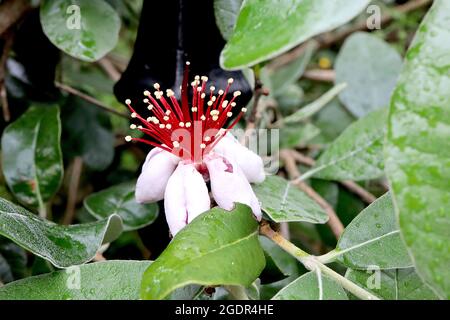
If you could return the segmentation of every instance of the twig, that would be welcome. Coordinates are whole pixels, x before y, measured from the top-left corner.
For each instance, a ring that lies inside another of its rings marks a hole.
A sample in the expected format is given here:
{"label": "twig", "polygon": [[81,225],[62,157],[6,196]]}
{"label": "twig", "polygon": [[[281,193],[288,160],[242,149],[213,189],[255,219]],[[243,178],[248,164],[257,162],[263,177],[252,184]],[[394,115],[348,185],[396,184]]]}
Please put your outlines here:
{"label": "twig", "polygon": [[329,218],[328,222],[327,222],[336,238],[338,239],[343,232],[344,231],[344,227],[331,205],[324,199],[313,189],[303,181],[297,181],[295,180],[300,174],[294,159],[289,151],[290,150],[280,150],[280,157],[284,162],[286,170],[288,173],[292,183],[305,193],[312,199],[321,207],[322,207],[327,214]]}
{"label": "twig", "polygon": [[289,240],[290,239],[290,235],[289,224],[286,222],[281,222],[280,225],[280,232],[283,237]]}
{"label": "twig", "polygon": [[291,152],[291,156],[298,162],[305,165],[310,166],[314,166],[315,164],[315,160],[311,158],[306,156],[295,150],[292,150]]}
{"label": "twig", "polygon": [[126,69],[128,64],[128,60],[125,58],[116,54],[112,53],[108,53],[106,56],[107,59],[111,61],[111,62],[116,68],[119,72],[123,73]]}
{"label": "twig", "polygon": [[24,0],[6,0],[1,3],[0,8],[0,34],[2,34],[15,24],[30,10],[31,10],[30,1]]}
{"label": "twig", "polygon": [[7,96],[7,92],[5,84],[6,67],[6,63],[12,46],[13,40],[13,35],[11,32],[7,32],[4,36],[3,52],[0,58],[0,102],[2,106],[3,113],[3,117],[5,122],[9,122],[11,118],[8,101]]}
{"label": "twig", "polygon": [[356,183],[352,181],[348,180],[344,181],[340,181],[339,183],[345,187],[350,191],[360,197],[365,203],[370,204],[376,200],[376,198],[374,195],[363,188]]}
{"label": "twig", "polygon": [[117,70],[112,61],[105,57],[96,62],[99,64],[99,65],[111,79],[115,82],[116,82],[120,79],[121,75],[121,73],[117,71]]}
{"label": "twig", "polygon": [[68,197],[65,214],[64,213],[63,224],[66,225],[70,225],[73,221],[75,214],[75,209],[77,201],[77,196],[82,169],[83,165],[83,161],[81,157],[78,156],[73,159],[71,174],[69,184]]}
{"label": "twig", "polygon": [[260,118],[260,114],[258,109],[261,96],[264,95],[268,95],[268,93],[267,89],[263,88],[262,82],[258,78],[255,72],[255,84],[253,102],[253,106],[250,114],[247,120],[247,122],[244,134],[242,138],[241,143],[244,143],[247,138],[252,132],[255,129]]}
{"label": "twig", "polygon": [[103,256],[103,254],[99,252],[98,251],[93,259],[94,262],[104,261],[108,260]]}
{"label": "twig", "polygon": [[[304,52],[308,46],[308,43],[313,42],[313,44],[318,45],[321,49],[329,47],[343,40],[351,34],[357,31],[366,30],[367,28],[367,24],[364,18],[362,22],[357,23],[351,27],[337,32],[329,32],[318,36],[298,46],[274,60],[270,63],[270,67],[276,69],[281,67],[300,57]],[[433,0],[414,0],[395,7],[392,10],[398,14],[406,14],[410,12],[426,6],[430,4]],[[388,13],[381,16],[381,25],[385,25],[393,20],[395,16]]]}
{"label": "twig", "polygon": [[[376,200],[376,197],[371,193],[360,186],[356,183],[347,179],[346,181],[339,181],[339,183],[352,192],[361,198],[365,203],[370,204]],[[308,166],[315,166],[315,160],[309,157],[305,156],[299,152],[295,150],[290,150],[292,157],[298,162]]]}
{"label": "twig", "polygon": [[303,78],[310,80],[316,81],[327,82],[334,82],[336,74],[334,70],[310,69],[312,70],[306,70],[303,75]]}
{"label": "twig", "polygon": [[116,110],[104,104],[100,101],[86,94],[85,94],[78,90],[67,85],[57,82],[55,82],[55,86],[61,89],[62,90],[79,97],[91,103],[96,106],[105,111],[116,115],[124,118],[129,119],[129,115],[125,113]]}
{"label": "twig", "polygon": [[11,119],[10,111],[9,110],[9,106],[7,98],[7,94],[6,89],[4,84],[0,84],[0,96],[3,113],[3,117],[5,122],[9,122]]}
{"label": "twig", "polygon": [[314,256],[312,256],[302,250],[273,230],[267,222],[263,221],[260,227],[260,233],[270,239],[288,253],[290,254],[305,266],[308,270],[317,272],[319,270],[337,282],[345,289],[354,295],[361,299],[368,300],[380,300],[378,297],[360,287],[348,279],[347,279],[322,263]]}

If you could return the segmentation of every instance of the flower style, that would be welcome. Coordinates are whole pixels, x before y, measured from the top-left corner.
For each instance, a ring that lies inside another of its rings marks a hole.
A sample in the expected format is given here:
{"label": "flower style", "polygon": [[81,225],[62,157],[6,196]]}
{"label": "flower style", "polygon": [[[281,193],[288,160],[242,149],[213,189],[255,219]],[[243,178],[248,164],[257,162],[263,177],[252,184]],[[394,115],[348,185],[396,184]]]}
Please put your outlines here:
{"label": "flower style", "polygon": [[207,77],[196,76],[191,84],[192,90],[192,99],[189,107],[188,86],[188,63],[187,61],[181,88],[181,106],[172,90],[166,90],[166,98],[160,88],[159,84],[155,83],[153,96],[149,91],[144,91],[144,102],[153,115],[145,119],[135,111],[129,98],[125,101],[131,112],[131,117],[139,120],[141,125],[131,124],[130,128],[139,130],[152,139],[135,138],[127,136],[125,141],[136,141],[145,143],[155,147],[148,153],[136,186],[135,196],[138,203],[150,203],[164,199],[166,217],[171,233],[175,234],[200,214],[210,209],[211,201],[206,182],[210,182],[212,196],[217,205],[226,210],[232,210],[236,201],[248,205],[257,219],[261,219],[260,205],[249,183],[261,183],[265,178],[262,159],[255,153],[240,144],[229,131],[233,128],[245,112],[247,108],[241,108],[238,114],[228,127],[224,128],[228,119],[232,117],[236,106],[235,100],[240,94],[239,90],[234,92],[230,101],[226,99],[234,79],[229,78],[226,90],[219,90],[215,95],[215,86],[210,86],[208,95],[206,91]]}

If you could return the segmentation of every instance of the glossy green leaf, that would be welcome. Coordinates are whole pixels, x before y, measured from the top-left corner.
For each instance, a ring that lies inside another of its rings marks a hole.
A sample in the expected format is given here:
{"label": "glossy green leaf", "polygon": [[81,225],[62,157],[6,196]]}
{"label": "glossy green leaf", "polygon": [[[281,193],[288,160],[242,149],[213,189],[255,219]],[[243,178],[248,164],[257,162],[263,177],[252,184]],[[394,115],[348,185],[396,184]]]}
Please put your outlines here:
{"label": "glossy green leaf", "polygon": [[283,126],[280,130],[280,135],[283,139],[280,139],[280,148],[294,148],[300,145],[304,145],[319,134],[320,134],[320,130],[316,126],[311,123],[306,123],[301,125],[287,125]]}
{"label": "glossy green leaf", "polygon": [[436,0],[420,27],[407,54],[405,65],[391,100],[385,151],[387,175],[392,188],[396,211],[399,217],[401,232],[420,276],[437,290],[442,298],[450,298],[450,244],[449,240],[450,220],[450,107],[450,31],[448,27],[450,22],[450,1]]}
{"label": "glossy green leaf", "polygon": [[312,176],[323,179],[332,180],[353,180],[355,181],[379,178],[384,175],[383,146],[383,140],[386,126],[385,123],[387,116],[387,109],[383,109],[372,112],[351,125],[327,148],[317,161],[315,167],[306,173],[305,176]]}
{"label": "glossy green leaf", "polygon": [[[302,88],[297,84],[291,84],[282,89],[280,93],[276,97],[276,101],[279,107],[280,112],[284,114],[290,114],[298,109],[301,105],[304,99],[305,94]],[[262,101],[267,97],[262,97]],[[269,97],[266,99],[270,99]]]}
{"label": "glossy green leaf", "polygon": [[335,259],[336,258],[348,267],[356,269],[365,269],[372,266],[376,266],[381,269],[407,268],[412,266],[412,262],[402,241],[396,219],[390,194],[385,194],[361,212],[346,228],[339,240],[336,249],[329,254]]}
{"label": "glossy green leaf", "polygon": [[294,113],[287,117],[283,119],[283,123],[294,123],[302,121],[310,117],[319,111],[329,103],[341,92],[348,86],[344,82],[335,86],[320,97],[316,100],[309,104],[303,107]]}
{"label": "glossy green leaf", "polygon": [[317,272],[308,272],[289,284],[278,292],[272,299],[275,300],[348,300],[346,293],[340,285],[327,276],[322,274],[318,277]]}
{"label": "glossy green leaf", "polygon": [[273,298],[276,294],[278,292],[290,283],[297,279],[297,276],[291,276],[284,279],[278,281],[265,284],[261,284],[260,289],[260,299],[263,300],[269,300]]}
{"label": "glossy green leaf", "polygon": [[7,184],[18,200],[28,206],[43,208],[45,202],[49,200],[59,188],[62,180],[63,172],[62,154],[60,146],[61,126],[58,106],[32,106],[19,118],[5,129],[2,138],[2,159],[3,171]]}
{"label": "glossy green leaf", "polygon": [[262,208],[274,222],[286,222],[301,221],[315,223],[324,223],[328,220],[328,216],[318,204],[311,199],[303,192],[284,178],[277,176],[267,176],[263,183],[254,185],[253,188],[261,204]]}
{"label": "glossy green leaf", "polygon": [[102,244],[110,242],[116,239],[120,234],[122,230],[121,218],[117,215],[112,215],[108,218],[97,222],[66,226],[56,224],[38,217],[25,209],[0,198],[0,234],[10,239],[20,246],[49,261],[57,267],[66,267],[86,263],[92,259]]}
{"label": "glossy green leaf", "polygon": [[300,271],[297,264],[297,260],[277,245],[272,241],[266,237],[260,236],[259,239],[261,245],[266,255],[266,262],[268,257],[273,264],[278,269],[280,273],[286,276],[296,275]]}
{"label": "glossy green leaf", "polygon": [[345,108],[339,101],[338,99],[334,99],[314,117],[314,123],[322,132],[314,140],[314,142],[324,144],[328,144],[334,141],[346,128],[352,124],[355,120],[351,114]]}
{"label": "glossy green leaf", "polygon": [[16,281],[0,288],[0,300],[139,300],[139,288],[142,275],[147,267],[152,263],[149,261],[130,261],[112,260],[70,267],[64,270],[57,271],[50,273],[31,277]]}
{"label": "glossy green leaf", "polygon": [[348,109],[351,113],[357,117],[361,117],[372,111],[388,105],[393,90],[401,69],[402,63],[402,58],[396,50],[377,36],[369,33],[358,32],[351,35],[344,43],[335,62],[336,78],[335,83],[348,83],[348,88],[339,95],[340,100]]}
{"label": "glossy green leaf", "polygon": [[388,300],[436,300],[438,298],[431,288],[422,281],[413,268],[405,268],[407,269],[384,270],[380,271],[370,270],[348,270],[345,276],[350,280],[383,299]]}
{"label": "glossy green leaf", "polygon": [[368,0],[355,0],[350,2],[345,0],[294,0],[270,1],[248,0],[243,3],[233,34],[221,54],[221,65],[226,69],[238,69],[247,66],[251,66],[274,57],[286,51],[316,35],[333,29],[349,21],[365,8],[369,2]]}
{"label": "glossy green leaf", "polygon": [[159,210],[157,203],[147,204],[140,204],[135,201],[134,191],[135,189],[135,182],[128,182],[120,184],[90,195],[85,199],[84,204],[85,207],[91,215],[98,219],[104,219],[113,214],[117,214],[122,218],[124,230],[125,231],[135,230],[146,226],[152,223],[157,218]]}
{"label": "glossy green leaf", "polygon": [[78,0],[75,2],[68,0],[43,0],[40,9],[40,18],[43,30],[46,35],[53,44],[66,53],[76,58],[90,62],[98,60],[115,47],[118,40],[118,35],[120,27],[120,19],[115,10],[105,1]]}
{"label": "glossy green leaf", "polygon": [[237,203],[235,209],[230,212],[219,208],[214,208],[195,218],[192,222],[179,232],[166,249],[150,267],[144,273],[141,290],[141,298],[156,300],[165,298],[176,289],[190,284],[213,285],[239,285],[248,286],[258,277],[265,265],[264,255],[258,240],[258,224],[249,207]]}
{"label": "glossy green leaf", "polygon": [[265,87],[269,89],[270,95],[274,96],[278,96],[282,94],[285,89],[290,85],[294,83],[301,77],[310,61],[315,50],[317,46],[313,45],[308,45],[302,55],[293,61],[277,69],[272,69],[269,65],[261,69],[260,78]]}
{"label": "glossy green leaf", "polygon": [[214,12],[217,25],[224,39],[227,40],[229,39],[233,31],[243,0],[214,0]]}

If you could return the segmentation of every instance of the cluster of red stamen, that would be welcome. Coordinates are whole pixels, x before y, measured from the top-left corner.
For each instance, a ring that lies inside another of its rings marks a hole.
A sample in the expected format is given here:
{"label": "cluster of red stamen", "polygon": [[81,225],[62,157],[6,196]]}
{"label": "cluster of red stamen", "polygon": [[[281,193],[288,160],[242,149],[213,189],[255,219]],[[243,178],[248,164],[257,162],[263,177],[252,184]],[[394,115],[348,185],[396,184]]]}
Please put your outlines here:
{"label": "cluster of red stamen", "polygon": [[144,103],[148,104],[147,109],[153,112],[153,115],[145,119],[132,108],[130,98],[125,101],[131,112],[131,117],[139,119],[142,125],[131,124],[130,129],[136,129],[153,138],[152,140],[127,136],[125,141],[137,141],[161,148],[178,156],[189,159],[195,162],[201,162],[203,155],[208,153],[227,132],[233,128],[247,110],[241,107],[238,115],[226,129],[224,127],[228,119],[233,116],[233,111],[236,106],[235,99],[242,93],[236,90],[229,101],[225,99],[229,92],[233,79],[228,79],[228,84],[225,90],[218,90],[216,95],[214,86],[209,86],[209,96],[206,92],[206,86],[209,79],[205,76],[196,76],[191,83],[192,93],[192,101],[189,107],[188,86],[188,69],[189,63],[187,61],[181,88],[181,106],[177,100],[173,91],[168,89],[165,96],[158,83],[153,84],[155,90],[153,94],[149,91],[144,91]]}

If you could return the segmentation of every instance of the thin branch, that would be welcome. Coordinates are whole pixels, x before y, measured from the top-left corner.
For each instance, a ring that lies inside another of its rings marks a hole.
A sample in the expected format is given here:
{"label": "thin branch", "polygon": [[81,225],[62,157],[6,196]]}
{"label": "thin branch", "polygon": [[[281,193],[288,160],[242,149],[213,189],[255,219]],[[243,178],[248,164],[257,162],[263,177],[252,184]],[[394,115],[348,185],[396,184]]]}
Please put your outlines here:
{"label": "thin branch", "polygon": [[0,8],[0,35],[2,34],[19,21],[28,11],[32,9],[31,4],[30,6],[30,1],[26,0],[6,0],[1,3]]}
{"label": "thin branch", "polygon": [[[353,193],[360,197],[365,203],[370,204],[376,200],[376,198],[373,194],[366,190],[356,183],[347,179],[346,181],[339,181],[339,183]],[[290,150],[291,154],[294,159],[298,162],[311,167],[315,165],[315,160],[311,158],[306,156],[295,150]]]}
{"label": "thin branch", "polygon": [[[343,40],[351,34],[358,31],[367,30],[367,24],[365,18],[363,20],[348,28],[335,32],[329,32],[318,36],[298,46],[274,60],[270,63],[270,67],[276,69],[281,67],[295,60],[303,54],[308,46],[308,43],[312,43],[322,49],[327,48]],[[385,25],[392,21],[397,14],[406,14],[431,4],[432,0],[414,0],[395,7],[393,10],[396,14],[385,13],[381,18],[381,25]]]}
{"label": "thin branch", "polygon": [[96,62],[98,63],[98,64],[105,72],[110,78],[112,80],[115,82],[116,82],[120,79],[121,75],[121,74],[116,68],[112,62],[112,61],[105,57]]}
{"label": "thin branch", "polygon": [[106,57],[116,68],[119,72],[123,73],[126,69],[129,61],[124,57],[118,55],[114,53],[108,53],[106,56]]}
{"label": "thin branch", "polygon": [[370,204],[376,200],[377,199],[373,194],[366,190],[356,183],[352,181],[348,180],[344,181],[340,181],[339,183],[356,195],[362,199],[365,203]]}
{"label": "thin branch", "polygon": [[306,70],[303,75],[303,78],[310,80],[324,82],[334,82],[335,80],[336,74],[335,70],[319,69],[309,69],[311,70]]}
{"label": "thin branch", "polygon": [[9,122],[11,120],[11,116],[10,114],[6,88],[4,84],[0,84],[0,99],[2,107],[3,113],[3,118],[5,122]]}
{"label": "thin branch", "polygon": [[65,214],[64,213],[63,224],[66,225],[70,225],[73,221],[75,214],[76,205],[80,179],[81,174],[83,165],[83,161],[81,157],[77,156],[73,160],[69,184],[68,197]]}
{"label": "thin branch", "polygon": [[248,118],[244,134],[242,138],[241,143],[243,143],[256,127],[260,118],[260,110],[259,110],[261,96],[270,94],[263,86],[262,83],[256,75],[255,72],[255,82],[253,102],[253,106],[250,114]]}
{"label": "thin branch", "polygon": [[289,240],[290,239],[290,235],[289,224],[288,222],[281,222],[280,225],[280,232],[283,237]]}
{"label": "thin branch", "polygon": [[124,118],[129,119],[129,115],[123,112],[118,111],[106,105],[100,101],[74,88],[64,84],[57,82],[55,82],[55,86],[61,89],[62,90],[79,97],[91,103],[96,106],[105,111],[116,115]]}
{"label": "thin branch", "polygon": [[295,181],[295,179],[301,175],[297,167],[295,160],[292,156],[289,150],[280,150],[280,157],[283,161],[292,183],[305,193],[312,199],[321,207],[322,207],[327,214],[329,218],[328,222],[327,222],[336,238],[338,239],[343,232],[344,231],[344,227],[331,205],[324,199],[312,188],[303,181]]}
{"label": "thin branch", "polygon": [[107,260],[103,255],[101,252],[97,252],[94,258],[93,259],[94,262],[106,261]]}
{"label": "thin branch", "polygon": [[3,37],[4,39],[3,52],[0,58],[0,102],[2,106],[3,113],[3,117],[5,122],[9,122],[11,118],[8,101],[7,96],[7,92],[5,84],[6,69],[6,65],[9,54],[12,47],[13,40],[13,36],[12,32],[6,32]]}
{"label": "thin branch", "polygon": [[260,227],[260,233],[270,239],[288,253],[290,254],[305,266],[308,270],[317,272],[319,270],[337,282],[345,289],[359,298],[365,300],[380,300],[379,298],[366,290],[360,287],[348,279],[347,279],[322,263],[314,256],[312,256],[302,250],[289,241],[282,237],[279,233],[274,231],[267,222],[263,221]]}

